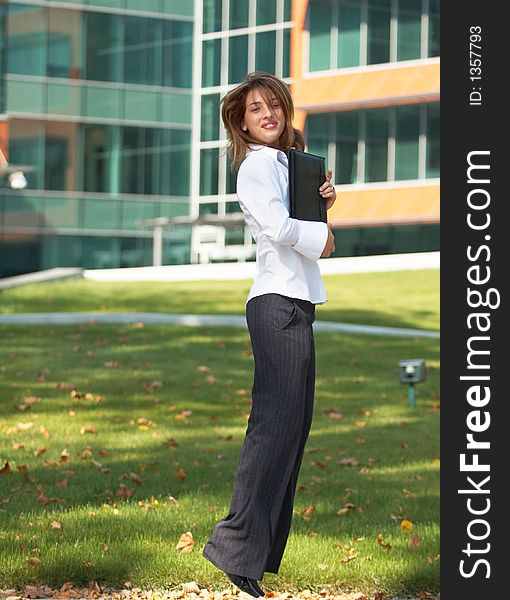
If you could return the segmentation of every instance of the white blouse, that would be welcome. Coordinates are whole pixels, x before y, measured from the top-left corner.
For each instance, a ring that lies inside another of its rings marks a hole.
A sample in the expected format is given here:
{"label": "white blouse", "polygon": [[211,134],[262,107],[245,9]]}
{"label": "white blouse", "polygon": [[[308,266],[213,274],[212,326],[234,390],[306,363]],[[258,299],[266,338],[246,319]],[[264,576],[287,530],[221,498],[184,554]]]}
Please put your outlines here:
{"label": "white blouse", "polygon": [[246,303],[253,297],[268,293],[278,293],[286,296],[307,300],[315,304],[323,304],[328,300],[317,261],[323,252],[328,236],[328,227],[326,223],[293,219],[289,214],[288,169],[288,159],[283,151],[263,145],[252,145],[239,169],[237,177],[237,196],[247,224],[256,243],[256,273]]}

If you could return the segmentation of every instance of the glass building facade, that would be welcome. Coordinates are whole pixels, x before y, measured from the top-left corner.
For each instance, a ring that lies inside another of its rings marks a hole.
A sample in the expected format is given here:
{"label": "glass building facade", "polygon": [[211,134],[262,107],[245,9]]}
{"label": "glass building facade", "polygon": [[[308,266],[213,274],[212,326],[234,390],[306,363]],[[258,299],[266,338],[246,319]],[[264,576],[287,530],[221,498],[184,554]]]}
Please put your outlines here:
{"label": "glass building facade", "polygon": [[[152,265],[152,229],[142,221],[158,217],[222,215],[240,211],[235,194],[235,174],[231,173],[225,152],[226,137],[219,116],[221,98],[250,71],[268,71],[286,80],[291,86],[309,150],[327,157],[341,201],[342,191],[365,186],[433,182],[439,177],[439,94],[416,94],[412,89],[373,105],[366,99],[347,102],[300,101],[299,85],[313,91],[317,75],[340,77],[345,73],[363,74],[368,69],[381,69],[381,77],[389,70],[410,65],[417,69],[439,63],[439,5],[435,0],[245,0],[69,0],[65,2],[37,0],[0,3],[0,146],[10,163],[24,170],[27,184],[24,189],[12,189],[5,173],[0,180],[0,277],[59,266],[101,268]],[[438,249],[438,223],[410,222],[342,223],[340,216],[332,224],[338,228],[335,256]],[[250,260],[254,255],[253,239],[244,225],[235,228],[188,226],[165,228],[163,239],[163,264],[223,260]]]}

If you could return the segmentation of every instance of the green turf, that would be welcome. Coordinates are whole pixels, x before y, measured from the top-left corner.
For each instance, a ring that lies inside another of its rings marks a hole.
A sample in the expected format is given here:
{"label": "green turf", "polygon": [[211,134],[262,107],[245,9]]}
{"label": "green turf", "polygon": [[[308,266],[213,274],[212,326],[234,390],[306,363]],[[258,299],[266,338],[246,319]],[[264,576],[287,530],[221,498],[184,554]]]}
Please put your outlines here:
{"label": "green turf", "polygon": [[[253,371],[248,331],[234,328],[188,328],[177,326],[2,326],[0,334],[0,469],[8,462],[12,473],[0,475],[0,588],[39,582],[57,587],[70,580],[81,586],[92,580],[121,587],[128,580],[142,588],[172,586],[191,580],[220,589],[230,582],[199,553],[217,521],[227,514],[235,469],[247,424]],[[262,583],[265,590],[334,587],[339,590],[380,591],[391,593],[439,590],[439,349],[437,340],[370,337],[316,332],[317,378],[314,419],[299,478],[293,525],[279,575],[266,574]],[[4,311],[49,310],[159,310],[185,312],[242,312],[248,284],[241,283],[110,285],[70,282],[63,284],[23,287],[3,293]],[[325,278],[332,305],[320,308],[321,318],[429,328],[437,328],[437,272],[419,272],[415,275],[348,276]],[[425,357],[429,379],[417,386],[416,409],[409,409],[406,388],[398,382],[397,365],[400,358]],[[190,530],[196,543],[190,552],[181,553],[175,548],[180,536]],[[414,525],[410,532],[401,528],[404,517]],[[40,564],[30,564],[29,558],[40,558]],[[30,405],[25,398],[40,399]],[[338,514],[349,503],[354,506]]]}
{"label": "green turf", "polygon": [[[177,313],[206,313],[243,314],[246,297],[251,286],[252,280],[234,281],[154,282],[132,283],[100,283],[87,280],[69,280],[61,282],[22,286],[0,292],[0,312],[7,313],[61,311],[77,312],[90,311],[147,311]],[[418,270],[381,273],[368,273],[324,276],[324,281],[329,300],[326,304],[317,307],[317,319],[377,325],[439,329],[439,270]]]}

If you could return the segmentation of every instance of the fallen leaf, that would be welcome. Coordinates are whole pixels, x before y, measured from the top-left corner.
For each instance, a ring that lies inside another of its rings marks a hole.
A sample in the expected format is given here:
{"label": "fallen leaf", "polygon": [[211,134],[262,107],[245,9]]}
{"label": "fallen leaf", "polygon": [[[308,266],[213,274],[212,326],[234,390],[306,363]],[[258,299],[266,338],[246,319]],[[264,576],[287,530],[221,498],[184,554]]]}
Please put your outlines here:
{"label": "fallen leaf", "polygon": [[422,542],[422,538],[416,534],[413,534],[413,535],[410,542],[410,547],[414,549],[420,547]]}
{"label": "fallen leaf", "polygon": [[142,484],[142,480],[139,475],[133,472],[131,472],[129,476],[132,481],[138,484]]}
{"label": "fallen leaf", "polygon": [[5,475],[12,474],[12,470],[11,469],[8,461],[7,461],[2,469],[0,469],[0,475]]}
{"label": "fallen leaf", "polygon": [[377,535],[377,541],[379,545],[380,545],[387,550],[391,550],[392,546],[390,543],[384,543],[381,532],[378,534]]}
{"label": "fallen leaf", "polygon": [[354,554],[351,554],[346,557],[342,558],[340,562],[343,563],[347,563],[355,559],[358,555],[357,553],[352,553]]}
{"label": "fallen leaf", "polygon": [[92,425],[87,425],[79,429],[81,434],[88,433],[96,433],[97,431],[96,427]]}
{"label": "fallen leaf", "polygon": [[38,503],[45,505],[51,502],[60,502],[64,501],[64,498],[48,497],[41,493],[37,498]]}
{"label": "fallen leaf", "polygon": [[359,462],[354,458],[347,458],[338,461],[338,464],[345,466],[355,467],[359,466]]}
{"label": "fallen leaf", "polygon": [[181,552],[188,552],[192,550],[195,543],[191,531],[188,531],[180,536],[179,540],[175,547],[175,548]]}
{"label": "fallen leaf", "polygon": [[331,408],[326,410],[322,411],[323,413],[327,414],[330,418],[338,420],[343,418],[343,415],[335,408]]}
{"label": "fallen leaf", "polygon": [[34,404],[41,401],[41,399],[40,397],[28,396],[23,398],[23,400],[25,404],[33,405]]}
{"label": "fallen leaf", "polygon": [[26,430],[34,427],[34,423],[32,422],[20,422],[16,424],[16,427],[21,430]]}
{"label": "fallen leaf", "polygon": [[328,465],[320,461],[311,461],[313,462],[311,463],[320,469],[325,469],[327,466]]}
{"label": "fallen leaf", "polygon": [[315,510],[313,506],[308,506],[298,513],[304,517],[309,517]]}
{"label": "fallen leaf", "polygon": [[194,593],[198,594],[200,593],[200,589],[196,582],[194,581],[190,581],[192,582],[183,583],[182,585],[182,589],[183,593],[187,594],[188,593]]}
{"label": "fallen leaf", "polygon": [[46,451],[46,447],[42,447],[34,451],[34,454],[37,458],[39,456]]}
{"label": "fallen leaf", "polygon": [[406,519],[403,519],[400,524],[400,527],[405,531],[411,531],[413,527],[413,523],[410,521]]}
{"label": "fallen leaf", "polygon": [[175,416],[176,419],[181,420],[186,420],[187,418],[187,417],[191,416],[192,412],[191,410],[184,410]]}
{"label": "fallen leaf", "polygon": [[177,447],[180,445],[172,438],[166,438],[168,439],[164,441],[163,444],[170,447]]}
{"label": "fallen leaf", "polygon": [[185,479],[186,475],[186,474],[185,470],[181,469],[180,470],[176,472],[175,476],[181,481]]}
{"label": "fallen leaf", "polygon": [[38,566],[39,565],[42,563],[41,559],[40,559],[36,557],[28,557],[27,560],[28,563],[34,566]]}
{"label": "fallen leaf", "polygon": [[132,496],[133,494],[136,490],[135,488],[130,488],[126,485],[124,484],[120,484],[118,490],[117,488],[116,494],[118,497],[126,499]]}

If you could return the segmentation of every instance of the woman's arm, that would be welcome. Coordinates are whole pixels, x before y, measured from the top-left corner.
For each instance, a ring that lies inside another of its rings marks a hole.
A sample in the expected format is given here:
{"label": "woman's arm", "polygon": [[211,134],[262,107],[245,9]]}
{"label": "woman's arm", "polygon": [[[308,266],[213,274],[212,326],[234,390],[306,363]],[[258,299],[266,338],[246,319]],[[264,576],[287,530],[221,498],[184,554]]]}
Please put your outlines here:
{"label": "woman's arm", "polygon": [[324,251],[328,238],[328,227],[326,223],[311,221],[303,221],[291,218],[288,211],[283,202],[281,190],[278,184],[278,175],[275,164],[270,158],[261,155],[252,157],[241,164],[237,181],[237,193],[241,207],[251,215],[260,227],[260,231],[275,243],[290,246],[295,250],[310,259],[316,261]]}

